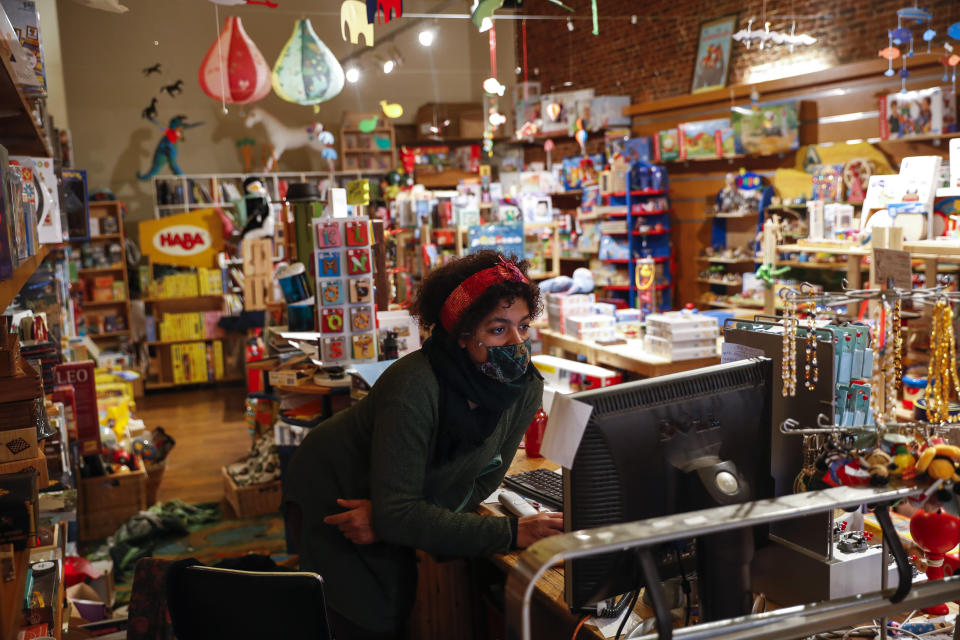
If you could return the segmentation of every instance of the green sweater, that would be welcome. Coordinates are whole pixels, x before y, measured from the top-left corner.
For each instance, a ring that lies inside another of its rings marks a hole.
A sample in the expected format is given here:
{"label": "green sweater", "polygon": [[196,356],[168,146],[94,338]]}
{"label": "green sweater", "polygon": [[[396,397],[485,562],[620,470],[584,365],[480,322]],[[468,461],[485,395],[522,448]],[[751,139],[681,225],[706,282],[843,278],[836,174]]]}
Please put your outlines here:
{"label": "green sweater", "polygon": [[[300,567],[324,577],[328,606],[362,627],[377,632],[394,630],[404,623],[414,603],[417,578],[415,548],[437,556],[482,556],[509,552],[512,536],[508,519],[477,515],[473,509],[497,488],[512,461],[524,433],[542,402],[542,378],[532,376],[518,401],[502,415],[494,431],[480,447],[440,465],[433,465],[432,454],[439,429],[456,426],[439,424],[438,409],[439,391],[436,376],[426,356],[418,350],[390,366],[363,400],[313,429],[297,450],[286,472],[284,502],[297,502],[304,513],[300,549]],[[372,500],[374,530],[381,541],[370,545],[354,545],[333,525],[323,524],[323,517],[345,510],[335,503],[337,498]]]}

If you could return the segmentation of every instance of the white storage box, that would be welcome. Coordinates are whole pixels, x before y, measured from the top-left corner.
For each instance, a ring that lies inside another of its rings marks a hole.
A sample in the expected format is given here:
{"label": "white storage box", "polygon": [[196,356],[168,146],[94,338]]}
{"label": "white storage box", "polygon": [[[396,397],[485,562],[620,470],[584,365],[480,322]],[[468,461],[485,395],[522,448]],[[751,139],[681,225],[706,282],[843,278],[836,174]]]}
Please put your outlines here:
{"label": "white storage box", "polygon": [[668,339],[655,336],[647,335],[645,339],[645,347],[648,352],[673,361],[713,357],[717,355],[716,338],[687,341],[672,341]]}
{"label": "white storage box", "polygon": [[674,342],[715,338],[719,335],[719,328],[714,317],[680,312],[668,312],[661,314],[650,314],[646,316],[646,331],[647,335],[668,339]]}
{"label": "white storage box", "polygon": [[569,295],[547,294],[547,313],[549,326],[552,330],[565,333],[565,321],[567,317],[590,314],[595,300],[595,294],[575,294]]}
{"label": "white storage box", "polygon": [[553,389],[561,393],[568,393],[588,389],[592,389],[614,385],[622,382],[622,376],[614,371],[596,366],[547,355],[538,355],[532,357],[532,362],[544,378],[545,386]]}
{"label": "white storage box", "polygon": [[616,338],[616,321],[612,315],[591,314],[569,317],[565,318],[565,334],[582,340],[589,341],[612,339]]}

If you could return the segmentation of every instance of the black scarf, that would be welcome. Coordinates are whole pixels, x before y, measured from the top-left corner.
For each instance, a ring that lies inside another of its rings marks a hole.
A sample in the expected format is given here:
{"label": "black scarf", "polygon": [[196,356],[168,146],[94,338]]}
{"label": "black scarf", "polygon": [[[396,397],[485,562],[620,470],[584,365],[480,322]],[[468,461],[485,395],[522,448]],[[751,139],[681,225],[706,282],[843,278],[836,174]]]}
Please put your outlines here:
{"label": "black scarf", "polygon": [[[434,456],[435,463],[443,463],[480,446],[494,431],[503,411],[509,408],[518,400],[535,368],[530,364],[526,373],[518,381],[501,383],[480,372],[465,349],[459,346],[439,325],[422,345],[422,350],[427,357],[437,377],[439,388],[439,404],[438,411],[440,424]],[[468,400],[478,405],[471,410]]]}

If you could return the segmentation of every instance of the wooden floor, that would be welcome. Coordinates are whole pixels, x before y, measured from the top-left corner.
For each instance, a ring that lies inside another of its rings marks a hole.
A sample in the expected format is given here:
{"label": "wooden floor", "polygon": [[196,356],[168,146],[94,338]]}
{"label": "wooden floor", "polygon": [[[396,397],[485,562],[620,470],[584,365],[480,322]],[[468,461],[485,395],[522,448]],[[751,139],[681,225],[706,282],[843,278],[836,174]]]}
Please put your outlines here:
{"label": "wooden floor", "polygon": [[221,467],[244,456],[250,447],[250,437],[244,418],[245,386],[232,385],[200,389],[153,392],[137,400],[137,414],[150,430],[161,425],[177,442],[169,457],[158,495],[159,502],[177,498],[187,502],[221,501],[223,494]]}

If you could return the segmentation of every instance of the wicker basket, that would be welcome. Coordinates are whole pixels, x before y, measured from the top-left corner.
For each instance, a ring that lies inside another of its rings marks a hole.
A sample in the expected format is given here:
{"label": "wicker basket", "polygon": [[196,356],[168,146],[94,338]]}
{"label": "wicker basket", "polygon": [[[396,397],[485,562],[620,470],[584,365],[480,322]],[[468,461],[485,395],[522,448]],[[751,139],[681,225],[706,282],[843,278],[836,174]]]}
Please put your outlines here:
{"label": "wicker basket", "polygon": [[153,464],[145,464],[145,469],[147,474],[146,487],[146,499],[148,507],[154,505],[157,501],[158,494],[160,485],[162,480],[166,465],[166,460]]}
{"label": "wicker basket", "polygon": [[238,487],[224,466],[222,471],[225,499],[230,504],[238,518],[247,518],[279,512],[282,495],[282,482],[279,480],[267,483]]}
{"label": "wicker basket", "polygon": [[146,494],[147,477],[145,471],[141,468],[128,473],[79,479],[79,492],[78,536],[81,541],[97,540],[111,535],[131,517],[147,507]]}

